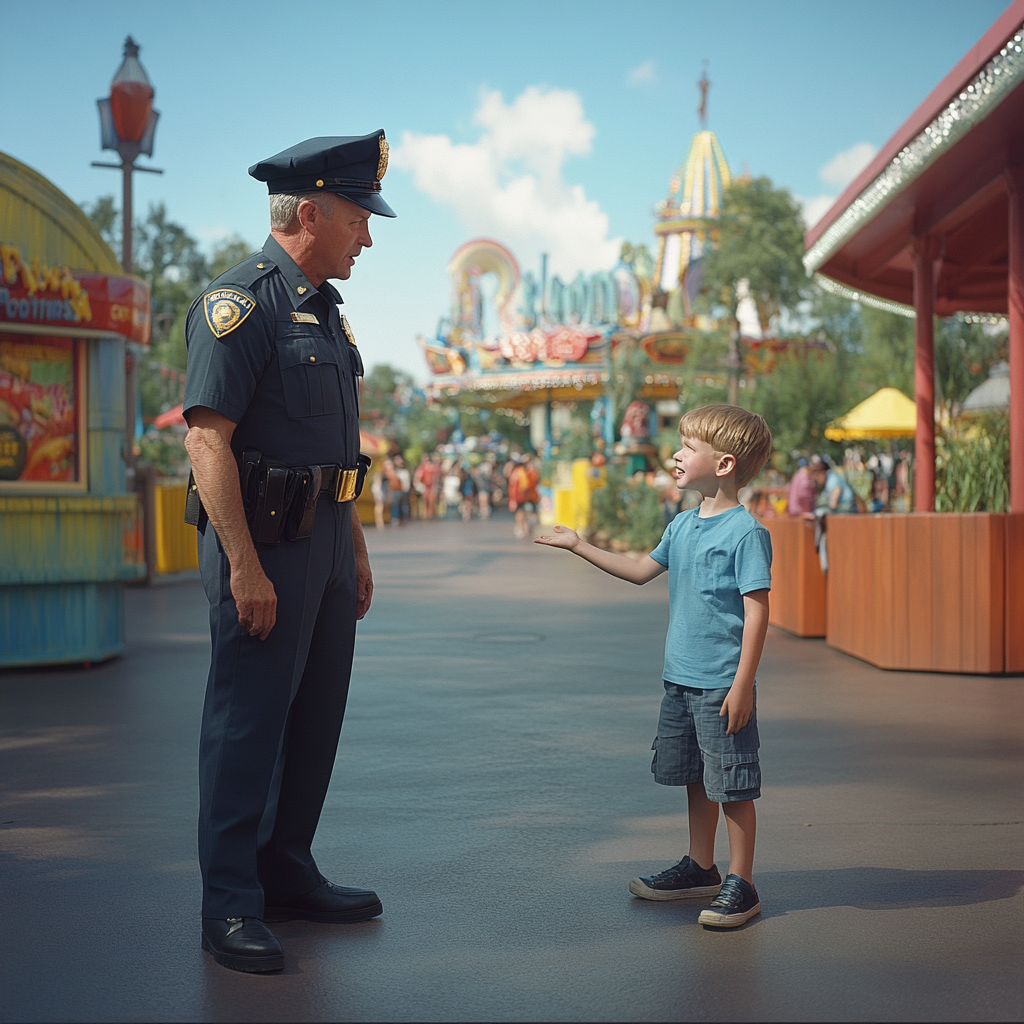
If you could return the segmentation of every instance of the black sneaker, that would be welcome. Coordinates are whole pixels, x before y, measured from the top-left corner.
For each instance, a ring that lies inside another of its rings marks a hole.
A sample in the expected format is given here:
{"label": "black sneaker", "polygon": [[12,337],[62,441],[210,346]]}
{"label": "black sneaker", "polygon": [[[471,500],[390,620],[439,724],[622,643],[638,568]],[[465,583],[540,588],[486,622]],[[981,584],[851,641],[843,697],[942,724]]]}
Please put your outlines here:
{"label": "black sneaker", "polygon": [[700,913],[698,922],[706,927],[733,928],[742,925],[760,912],[761,908],[758,896],[753,886],[738,875],[728,874],[717,897],[713,900],[709,907]]}
{"label": "black sneaker", "polygon": [[677,864],[651,877],[637,877],[631,880],[628,887],[632,895],[651,900],[673,900],[713,896],[718,893],[722,885],[722,878],[714,863],[711,868],[706,870],[701,868],[687,856]]}

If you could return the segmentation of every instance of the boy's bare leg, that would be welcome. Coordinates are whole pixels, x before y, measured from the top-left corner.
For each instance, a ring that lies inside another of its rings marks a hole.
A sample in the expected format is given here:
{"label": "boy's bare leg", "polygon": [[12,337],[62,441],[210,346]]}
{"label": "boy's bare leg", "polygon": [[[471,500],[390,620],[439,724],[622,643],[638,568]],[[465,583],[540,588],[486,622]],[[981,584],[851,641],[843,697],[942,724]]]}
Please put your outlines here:
{"label": "boy's bare leg", "polygon": [[687,785],[689,834],[690,838],[688,856],[700,867],[706,870],[711,868],[715,859],[715,839],[719,815],[720,805],[709,800],[702,783]]}
{"label": "boy's bare leg", "polygon": [[729,873],[738,875],[752,885],[752,871],[756,833],[756,814],[753,800],[726,803],[722,805],[726,818],[730,847],[730,858]]}

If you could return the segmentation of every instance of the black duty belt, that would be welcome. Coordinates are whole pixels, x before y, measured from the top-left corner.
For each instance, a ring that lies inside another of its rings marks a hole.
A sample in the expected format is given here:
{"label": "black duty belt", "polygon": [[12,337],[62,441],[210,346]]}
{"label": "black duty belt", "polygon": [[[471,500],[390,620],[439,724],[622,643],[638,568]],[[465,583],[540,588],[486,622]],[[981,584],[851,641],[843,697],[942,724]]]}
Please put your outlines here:
{"label": "black duty belt", "polygon": [[[336,503],[352,501],[359,496],[370,462],[369,457],[360,454],[357,466],[347,467],[336,464],[317,464],[295,467],[275,466],[267,463],[260,452],[245,450],[240,461],[240,485],[247,523],[255,543],[276,544],[282,540],[296,540],[308,537],[312,532],[318,499],[326,496]],[[190,475],[185,521],[197,525],[202,511],[194,481]]]}

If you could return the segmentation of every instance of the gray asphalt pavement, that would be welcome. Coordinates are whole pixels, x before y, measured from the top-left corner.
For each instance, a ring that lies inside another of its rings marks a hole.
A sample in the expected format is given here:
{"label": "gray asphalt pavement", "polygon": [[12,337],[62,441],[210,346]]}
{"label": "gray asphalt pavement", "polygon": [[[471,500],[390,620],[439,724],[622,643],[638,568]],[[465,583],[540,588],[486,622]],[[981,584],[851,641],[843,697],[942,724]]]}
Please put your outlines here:
{"label": "gray asphalt pavement", "polygon": [[[649,768],[658,709],[667,593],[664,577],[641,589],[609,578],[571,556],[514,541],[509,521],[419,524],[369,537],[377,581],[375,605],[359,630],[353,689],[333,781],[315,847],[322,871],[337,883],[375,886],[385,902],[383,918],[351,927],[294,923],[274,926],[287,952],[281,975],[247,976],[220,968],[199,950],[199,884],[195,853],[196,748],[209,645],[205,598],[196,583],[128,591],[128,654],[101,667],[0,673],[0,1017],[4,1021],[568,1021],[1015,1020],[1024,1015],[1024,824],[1024,680],[885,673],[812,642],[771,630],[758,680],[764,785],[756,878],[764,913],[736,933],[704,930],[695,923],[702,903],[653,904],[629,896],[628,879],[675,863],[686,850],[685,794],[654,784]],[[717,863],[728,863],[723,826]]]}

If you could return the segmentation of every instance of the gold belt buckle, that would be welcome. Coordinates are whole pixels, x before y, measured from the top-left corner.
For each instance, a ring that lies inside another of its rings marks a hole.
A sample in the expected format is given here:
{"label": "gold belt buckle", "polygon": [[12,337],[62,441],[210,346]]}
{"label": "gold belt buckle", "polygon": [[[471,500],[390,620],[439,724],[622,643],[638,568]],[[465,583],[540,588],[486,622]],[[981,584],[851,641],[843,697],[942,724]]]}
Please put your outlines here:
{"label": "gold belt buckle", "polygon": [[338,502],[354,501],[357,483],[357,470],[340,470],[337,475],[335,485],[335,491],[334,500]]}

